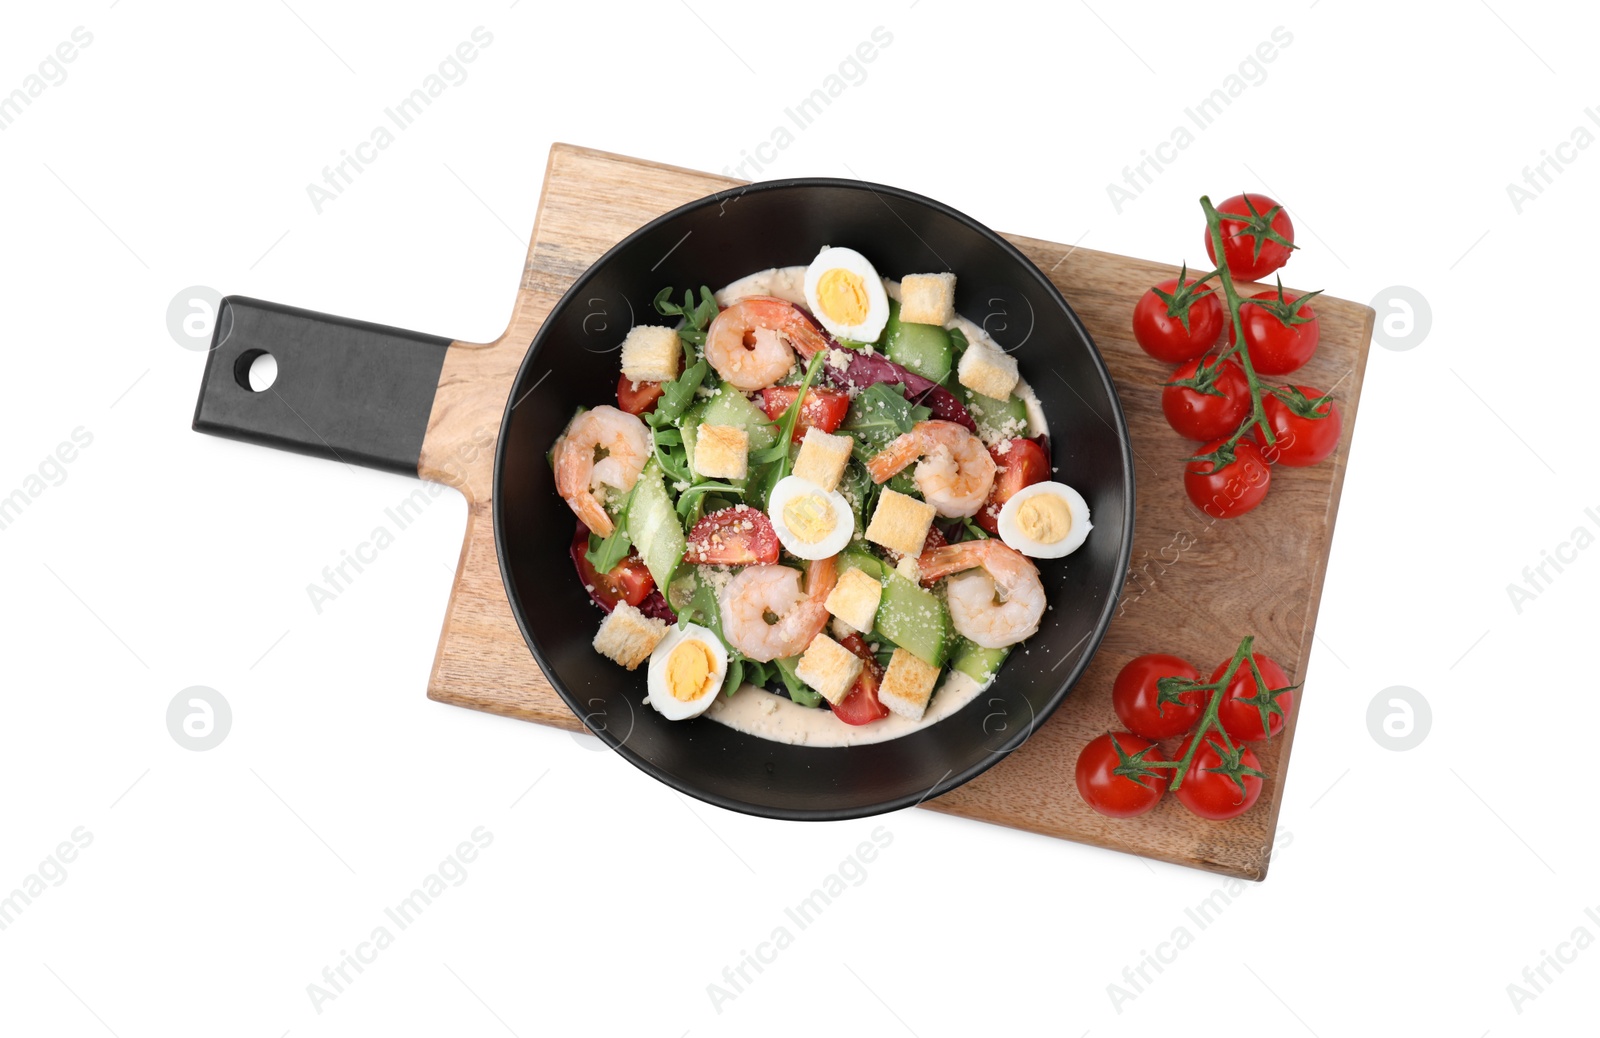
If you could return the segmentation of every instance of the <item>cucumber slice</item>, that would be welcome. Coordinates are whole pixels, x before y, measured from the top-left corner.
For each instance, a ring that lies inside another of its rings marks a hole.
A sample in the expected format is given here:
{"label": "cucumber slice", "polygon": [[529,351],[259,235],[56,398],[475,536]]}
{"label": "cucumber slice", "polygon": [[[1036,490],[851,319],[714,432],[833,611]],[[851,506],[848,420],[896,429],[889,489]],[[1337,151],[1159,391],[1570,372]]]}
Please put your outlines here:
{"label": "cucumber slice", "polygon": [[958,384],[958,397],[973,417],[979,428],[979,434],[987,443],[999,439],[1027,436],[1029,432],[1027,405],[1015,393],[1005,400],[1001,400],[976,393],[964,386]]}
{"label": "cucumber slice", "polygon": [[706,424],[743,427],[749,435],[749,447],[752,452],[769,447],[776,442],[777,433],[764,411],[745,397],[741,391],[725,383],[720,391],[705,402],[702,421]]}
{"label": "cucumber slice", "polygon": [[970,677],[983,687],[991,681],[1010,652],[1010,647],[995,649],[985,648],[958,636],[955,646],[951,654],[951,668]]}
{"label": "cucumber slice", "polygon": [[954,636],[946,606],[938,596],[908,580],[896,572],[889,571],[876,619],[877,630],[888,640],[912,653],[929,665],[939,667],[944,664]]}
{"label": "cucumber slice", "polygon": [[858,545],[853,544],[840,553],[836,567],[840,573],[849,568],[858,568],[868,575],[882,581],[887,575],[890,569],[885,562]]}
{"label": "cucumber slice", "polygon": [[889,317],[882,337],[884,354],[892,361],[935,382],[943,382],[951,372],[954,357],[950,336],[942,326],[900,322],[899,317],[899,304],[891,300]]}
{"label": "cucumber slice", "polygon": [[652,459],[646,466],[635,485],[627,512],[628,530],[634,545],[658,586],[664,588],[669,586],[685,552],[685,538],[671,497],[666,490],[662,470]]}

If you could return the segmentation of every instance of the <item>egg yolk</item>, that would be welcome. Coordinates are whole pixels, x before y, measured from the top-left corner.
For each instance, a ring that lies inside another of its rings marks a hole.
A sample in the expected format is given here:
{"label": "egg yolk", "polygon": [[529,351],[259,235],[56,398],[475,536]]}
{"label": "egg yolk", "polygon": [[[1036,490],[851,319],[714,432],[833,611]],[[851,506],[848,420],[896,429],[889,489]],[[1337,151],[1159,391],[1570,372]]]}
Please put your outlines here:
{"label": "egg yolk", "polygon": [[866,318],[869,306],[866,287],[860,275],[844,268],[834,268],[826,271],[819,279],[816,290],[819,306],[826,316],[839,324],[854,325],[862,323]]}
{"label": "egg yolk", "polygon": [[784,504],[782,512],[783,519],[791,534],[803,543],[812,544],[819,542],[834,530],[837,520],[831,502],[818,493],[807,493],[793,497]]}
{"label": "egg yolk", "polygon": [[685,640],[673,649],[668,658],[665,669],[665,680],[669,693],[678,700],[686,702],[696,700],[707,691],[707,686],[715,669],[715,661],[709,647],[697,640]]}
{"label": "egg yolk", "polygon": [[1068,504],[1059,497],[1049,494],[1038,494],[1025,500],[1019,505],[1016,518],[1019,528],[1029,538],[1042,544],[1054,544],[1067,536],[1072,526],[1072,516]]}

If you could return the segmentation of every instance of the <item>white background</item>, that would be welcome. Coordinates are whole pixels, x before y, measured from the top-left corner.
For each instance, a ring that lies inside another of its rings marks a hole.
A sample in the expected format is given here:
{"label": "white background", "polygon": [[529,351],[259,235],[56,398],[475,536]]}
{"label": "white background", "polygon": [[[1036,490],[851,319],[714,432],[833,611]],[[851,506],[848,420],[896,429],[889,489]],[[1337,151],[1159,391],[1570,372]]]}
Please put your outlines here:
{"label": "white background", "polygon": [[[1519,213],[1505,187],[1590,120],[1595,16],[1587,5],[1357,3],[1060,5],[862,3],[758,11],[723,0],[648,6],[516,3],[96,2],[12,10],[0,40],[0,94],[16,87],[79,25],[94,41],[0,136],[0,326],[5,330],[0,495],[16,490],[80,426],[94,439],[0,536],[6,679],[0,693],[0,894],[23,882],[80,825],[93,841],[0,936],[0,1029],[13,1034],[718,1034],[1261,1033],[1551,1034],[1593,1017],[1600,951],[1566,945],[1564,972],[1516,1005],[1506,987],[1596,918],[1592,677],[1600,551],[1584,551],[1518,612],[1506,586],[1600,517],[1590,402],[1597,149],[1582,151]],[[681,799],[585,738],[429,702],[423,692],[463,529],[464,505],[446,493],[319,616],[305,591],[414,487],[408,480],[203,437],[188,429],[204,356],[174,342],[163,315],[179,290],[196,284],[476,341],[496,337],[509,314],[550,144],[562,140],[712,171],[738,163],[878,25],[893,43],[762,175],[854,175],[928,193],[1004,230],[1167,261],[1203,262],[1197,196],[1263,188],[1288,203],[1302,235],[1291,282],[1365,302],[1400,284],[1430,301],[1432,332],[1409,352],[1373,347],[1272,870],[1201,933],[1185,913],[1222,885],[1218,877],[920,811],[835,825],[780,825]],[[320,215],[305,191],[480,24],[494,39],[460,81]],[[319,1013],[306,990],[479,825],[494,839],[443,896]],[[847,893],[718,1013],[706,991],[880,825],[893,840]],[[1106,192],[1281,24],[1294,39],[1225,113],[1119,213]],[[232,731],[208,753],[181,747],[165,726],[168,701],[192,684],[214,687],[232,704]],[[1433,730],[1416,750],[1392,752],[1368,734],[1368,703],[1394,684],[1415,688],[1432,704]],[[1107,988],[1184,925],[1196,939],[1130,1001],[1115,1006]]]}

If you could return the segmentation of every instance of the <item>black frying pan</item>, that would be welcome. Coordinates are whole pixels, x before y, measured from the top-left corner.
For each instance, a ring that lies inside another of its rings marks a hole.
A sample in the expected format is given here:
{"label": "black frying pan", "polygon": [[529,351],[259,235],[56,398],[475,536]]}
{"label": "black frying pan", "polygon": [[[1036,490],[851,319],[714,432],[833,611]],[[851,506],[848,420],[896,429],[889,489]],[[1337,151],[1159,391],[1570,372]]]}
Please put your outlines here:
{"label": "black frying pan", "polygon": [[[537,333],[509,393],[495,458],[493,512],[502,575],[513,614],[542,670],[578,717],[609,719],[595,733],[637,767],[684,792],[722,807],[785,819],[841,819],[907,807],[968,781],[1022,743],[1070,691],[1109,626],[1131,552],[1134,492],[1132,458],[1124,416],[1102,359],[1077,316],[1045,275],[1001,236],[945,205],[896,189],[847,180],[803,179],[762,183],[719,193],[676,209],[630,234],[578,277]],[[823,245],[848,245],[864,253],[884,276],[945,269],[957,273],[957,307],[1015,355],[1045,409],[1057,479],[1079,489],[1091,507],[1095,528],[1084,547],[1066,559],[1039,563],[1052,608],[1037,635],[1008,660],[991,689],[944,721],[897,740],[849,748],[792,747],[740,734],[709,719],[670,723],[644,705],[644,667],[629,674],[590,647],[600,616],[573,575],[567,550],[575,520],[556,492],[545,454],[577,404],[612,402],[618,374],[617,340],[596,346],[593,299],[628,308],[641,323],[663,323],[651,305],[661,287],[719,286],[758,269],[807,263]],[[196,430],[414,475],[448,340],[230,296],[220,309],[194,421]],[[248,368],[261,351],[275,354],[281,375],[271,394],[246,391]]]}

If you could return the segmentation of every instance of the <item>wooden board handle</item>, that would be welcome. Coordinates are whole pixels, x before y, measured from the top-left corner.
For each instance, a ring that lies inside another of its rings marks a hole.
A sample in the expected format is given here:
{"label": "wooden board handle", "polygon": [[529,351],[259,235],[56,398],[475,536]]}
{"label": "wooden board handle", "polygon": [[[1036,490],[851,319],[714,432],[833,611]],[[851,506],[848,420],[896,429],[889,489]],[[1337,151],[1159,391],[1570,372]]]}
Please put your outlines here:
{"label": "wooden board handle", "polygon": [[[221,300],[193,422],[195,431],[415,476],[447,349],[452,340],[231,295]],[[250,388],[249,371],[256,358],[268,353],[277,361],[277,379],[259,393]]]}

